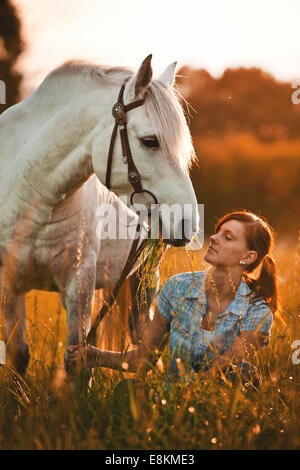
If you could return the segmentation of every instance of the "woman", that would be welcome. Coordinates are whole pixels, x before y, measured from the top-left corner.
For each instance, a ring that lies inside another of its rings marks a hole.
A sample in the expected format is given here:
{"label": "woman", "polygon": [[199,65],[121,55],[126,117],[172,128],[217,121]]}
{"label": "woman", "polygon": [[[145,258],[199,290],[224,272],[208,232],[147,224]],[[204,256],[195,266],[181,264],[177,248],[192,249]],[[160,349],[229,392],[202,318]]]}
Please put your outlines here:
{"label": "woman", "polygon": [[[156,295],[154,317],[149,327],[145,330],[142,341],[139,346],[124,353],[100,350],[92,346],[83,347],[73,346],[68,347],[68,357],[71,363],[84,361],[88,367],[101,366],[116,369],[126,368],[127,372],[145,372],[151,368],[158,358],[168,337],[170,337],[169,347],[172,360],[171,370],[174,378],[199,371],[206,376],[210,376],[223,369],[235,364],[250,360],[254,350],[268,343],[274,314],[279,308],[276,268],[271,252],[273,245],[273,234],[269,224],[249,211],[227,213],[216,225],[215,234],[210,237],[210,243],[204,258],[212,267],[204,271],[180,273],[169,278]],[[257,268],[261,268],[259,277],[255,280],[247,276]]]}

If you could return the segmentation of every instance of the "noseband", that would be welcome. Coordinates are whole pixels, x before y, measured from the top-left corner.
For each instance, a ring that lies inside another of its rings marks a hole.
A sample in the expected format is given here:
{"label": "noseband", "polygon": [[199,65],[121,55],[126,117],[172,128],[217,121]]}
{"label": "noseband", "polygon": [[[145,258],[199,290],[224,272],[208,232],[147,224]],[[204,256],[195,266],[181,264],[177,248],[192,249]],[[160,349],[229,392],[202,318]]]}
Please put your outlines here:
{"label": "noseband", "polygon": [[112,109],[112,113],[115,119],[115,123],[110,142],[108,157],[106,176],[106,186],[109,190],[111,186],[110,182],[111,176],[112,161],[114,146],[118,128],[120,125],[120,135],[122,150],[122,159],[124,164],[127,164],[128,172],[128,180],[135,190],[130,197],[130,203],[133,207],[133,199],[135,194],[144,192],[150,194],[157,205],[158,203],[157,199],[151,191],[143,189],[141,183],[141,178],[139,172],[134,163],[130,148],[127,130],[127,120],[126,113],[131,110],[143,105],[145,100],[146,99],[141,99],[124,106],[123,97],[125,85],[124,82],[120,90],[117,102]]}

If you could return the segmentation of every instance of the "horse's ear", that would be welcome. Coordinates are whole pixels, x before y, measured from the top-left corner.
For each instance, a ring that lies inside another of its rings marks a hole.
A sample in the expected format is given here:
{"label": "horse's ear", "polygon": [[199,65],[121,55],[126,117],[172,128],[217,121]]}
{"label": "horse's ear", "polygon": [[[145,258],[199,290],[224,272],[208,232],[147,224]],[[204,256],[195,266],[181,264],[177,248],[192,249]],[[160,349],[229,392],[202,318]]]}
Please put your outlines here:
{"label": "horse's ear", "polygon": [[136,75],[135,75],[129,80],[127,90],[125,90],[125,101],[128,103],[135,100],[143,98],[146,90],[150,83],[152,78],[152,65],[151,67],[152,54],[151,54],[145,58],[140,67]]}
{"label": "horse's ear", "polygon": [[177,64],[177,62],[174,62],[170,64],[166,69],[160,76],[158,79],[161,82],[165,85],[169,87],[173,87],[175,82],[176,75],[175,71]]}

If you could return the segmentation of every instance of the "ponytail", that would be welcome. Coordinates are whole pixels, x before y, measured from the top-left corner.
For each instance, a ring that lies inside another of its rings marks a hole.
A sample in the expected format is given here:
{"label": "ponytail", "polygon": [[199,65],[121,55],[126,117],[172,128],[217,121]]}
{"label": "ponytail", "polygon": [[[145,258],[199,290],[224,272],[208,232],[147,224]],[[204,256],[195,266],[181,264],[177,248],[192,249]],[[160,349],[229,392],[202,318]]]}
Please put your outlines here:
{"label": "ponytail", "polygon": [[275,262],[272,256],[266,255],[263,259],[261,268],[260,275],[257,279],[252,279],[245,275],[245,280],[248,285],[254,293],[254,297],[253,300],[260,298],[264,299],[274,314],[277,310],[280,315],[280,303],[278,293],[278,288],[277,271]]}

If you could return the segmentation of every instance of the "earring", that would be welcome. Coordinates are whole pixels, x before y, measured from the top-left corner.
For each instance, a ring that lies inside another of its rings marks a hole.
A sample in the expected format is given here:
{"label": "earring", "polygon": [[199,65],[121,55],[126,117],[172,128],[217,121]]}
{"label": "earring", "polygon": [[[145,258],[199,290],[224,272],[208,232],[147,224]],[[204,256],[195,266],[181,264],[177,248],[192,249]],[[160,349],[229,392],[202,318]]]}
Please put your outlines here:
{"label": "earring", "polygon": [[241,259],[240,264],[245,264],[245,261],[242,261]]}

